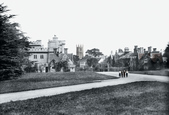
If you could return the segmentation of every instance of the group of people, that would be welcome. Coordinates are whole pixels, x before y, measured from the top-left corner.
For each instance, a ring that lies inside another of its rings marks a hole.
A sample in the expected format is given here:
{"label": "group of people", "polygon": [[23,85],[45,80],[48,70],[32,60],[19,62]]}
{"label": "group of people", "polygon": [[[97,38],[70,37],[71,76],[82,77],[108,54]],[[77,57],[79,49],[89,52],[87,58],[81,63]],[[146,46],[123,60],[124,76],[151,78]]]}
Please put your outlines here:
{"label": "group of people", "polygon": [[122,70],[123,71],[119,71],[119,77],[128,77],[128,71]]}

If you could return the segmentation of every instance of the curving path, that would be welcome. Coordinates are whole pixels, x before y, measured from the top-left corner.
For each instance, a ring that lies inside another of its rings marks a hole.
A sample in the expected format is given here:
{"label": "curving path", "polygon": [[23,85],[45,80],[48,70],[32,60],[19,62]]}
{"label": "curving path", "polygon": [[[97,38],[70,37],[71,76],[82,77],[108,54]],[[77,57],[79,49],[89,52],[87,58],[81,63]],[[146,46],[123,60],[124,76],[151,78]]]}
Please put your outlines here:
{"label": "curving path", "polygon": [[[24,100],[41,97],[45,96],[49,96],[61,94],[71,92],[80,91],[95,88],[103,87],[107,86],[111,86],[116,85],[129,83],[139,81],[154,81],[165,82],[169,83],[169,77],[165,76],[148,75],[134,74],[130,74],[129,72],[129,77],[125,78],[114,79],[104,80],[98,81],[94,83],[89,83],[76,85],[68,86],[58,87],[42,89],[28,91],[18,92],[12,93],[0,94],[0,104],[5,103],[12,101]],[[100,74],[104,74],[118,77],[118,72],[97,72]]]}

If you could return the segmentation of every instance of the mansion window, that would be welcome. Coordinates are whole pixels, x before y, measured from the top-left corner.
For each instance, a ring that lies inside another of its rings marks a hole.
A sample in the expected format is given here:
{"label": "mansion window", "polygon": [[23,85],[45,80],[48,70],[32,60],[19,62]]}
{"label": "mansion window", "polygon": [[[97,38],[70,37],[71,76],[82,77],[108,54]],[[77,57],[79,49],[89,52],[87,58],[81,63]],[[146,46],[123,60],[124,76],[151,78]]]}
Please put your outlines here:
{"label": "mansion window", "polygon": [[40,59],[44,59],[44,56],[42,55],[40,55]]}
{"label": "mansion window", "polygon": [[34,55],[34,59],[37,59],[37,55]]}

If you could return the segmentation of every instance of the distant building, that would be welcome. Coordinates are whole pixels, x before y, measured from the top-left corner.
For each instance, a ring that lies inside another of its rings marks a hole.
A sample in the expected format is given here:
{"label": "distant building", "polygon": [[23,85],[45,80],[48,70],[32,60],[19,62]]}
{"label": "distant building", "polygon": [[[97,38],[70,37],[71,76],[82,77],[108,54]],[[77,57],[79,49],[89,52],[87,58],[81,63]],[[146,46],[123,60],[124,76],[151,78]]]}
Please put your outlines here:
{"label": "distant building", "polygon": [[125,46],[124,51],[122,49],[118,49],[118,53],[116,49],[116,51],[114,57],[116,63],[119,59],[120,59],[124,58],[126,54],[128,54],[130,52],[128,47],[126,47]]}
{"label": "distant building", "polygon": [[[73,54],[71,53],[72,54],[68,54],[67,49],[68,48],[64,48],[65,52],[64,50],[64,53],[59,54],[58,56],[54,53],[50,55],[50,61],[48,65],[49,67],[49,69],[51,72],[56,70],[52,70],[55,69],[55,63],[58,62],[63,61],[67,61],[68,63],[68,67],[70,71],[71,72],[75,72],[75,65],[73,63]],[[63,71],[63,69],[60,70]]]}
{"label": "distant building", "polygon": [[122,49],[118,49],[118,55],[120,56],[124,53]]}
{"label": "distant building", "polygon": [[[43,65],[47,63],[49,51],[48,52],[48,48],[44,48],[41,43],[41,40],[36,40],[38,41],[34,41],[30,43],[30,47],[31,47],[28,52],[29,52],[30,56],[29,57],[30,62],[31,61],[39,67],[41,65]],[[49,53],[54,53],[52,51]]]}
{"label": "distant building", "polygon": [[[98,63],[99,65],[99,71],[109,71],[109,69],[108,66],[109,68],[108,59],[109,57],[105,56],[102,56],[99,61]],[[111,58],[111,55],[110,57]]]}
{"label": "distant building", "polygon": [[61,52],[59,53],[64,53],[65,44],[65,40],[58,40],[58,36],[57,38],[55,34],[53,38],[53,39],[48,41],[48,45],[49,51],[54,51],[52,50],[57,49],[57,51]]}
{"label": "distant building", "polygon": [[163,65],[162,65],[164,58],[165,60],[164,55],[162,58],[162,54],[161,52],[156,50],[156,48],[153,48],[153,51],[151,46],[149,46],[147,51],[142,47],[134,46],[134,50],[133,52],[129,51],[130,50],[126,47],[125,46],[124,51],[121,49],[119,49],[117,53],[117,50],[114,56],[115,64],[115,66],[122,67],[126,67],[130,70],[132,71],[135,70],[143,70],[158,69],[162,68]]}
{"label": "distant building", "polygon": [[138,51],[137,53],[138,46],[135,46],[134,49],[134,51],[130,56],[129,69],[132,70],[137,70],[138,62]]}
{"label": "distant building", "polygon": [[148,47],[148,51],[145,51],[147,50],[142,48],[144,47],[137,48],[137,46],[136,47],[135,45],[134,52],[130,57],[130,70],[143,70],[156,69],[160,69],[162,67],[162,63],[163,61],[161,52],[155,50],[157,49],[155,48],[154,47],[152,52],[152,47],[150,47],[152,46]]}
{"label": "distant building", "polygon": [[79,60],[79,64],[80,68],[85,69],[85,68],[87,65],[87,59],[89,58],[84,57],[83,58]]}
{"label": "distant building", "polygon": [[[45,49],[41,43],[41,40],[34,41],[30,43],[31,48],[30,48],[28,52],[29,52],[30,56],[29,55],[29,60],[33,62],[38,66],[38,69],[43,68],[44,73],[46,70],[46,72],[51,68],[48,68],[49,65],[54,58],[55,62],[57,61],[60,61],[64,54],[69,56],[66,56],[70,59],[69,62],[72,61],[73,61],[73,54],[68,54],[67,52],[67,48],[65,48],[65,40],[58,40],[58,36],[57,38],[55,34],[53,38],[53,39],[48,41],[48,47],[46,48]],[[72,64],[71,67],[74,67]]]}
{"label": "distant building", "polygon": [[78,58],[81,59],[84,57],[84,46],[82,45],[77,45],[76,48],[76,55],[80,57]]}

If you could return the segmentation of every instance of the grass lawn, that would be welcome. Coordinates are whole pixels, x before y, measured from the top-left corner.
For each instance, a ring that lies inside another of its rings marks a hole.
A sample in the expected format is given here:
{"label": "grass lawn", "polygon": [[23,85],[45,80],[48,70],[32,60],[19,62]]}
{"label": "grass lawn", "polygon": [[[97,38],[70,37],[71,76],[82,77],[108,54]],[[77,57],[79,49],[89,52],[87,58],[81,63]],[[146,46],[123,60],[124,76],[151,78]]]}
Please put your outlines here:
{"label": "grass lawn", "polygon": [[146,81],[142,82],[138,82],[127,84],[101,88],[94,89],[76,92],[69,93],[55,96],[38,98],[36,99],[29,99],[31,100],[13,102],[2,104],[0,106],[0,114],[3,115],[50,115],[105,115],[168,115],[169,95],[168,88],[169,84],[167,83],[156,82],[150,81]]}
{"label": "grass lawn", "polygon": [[63,86],[79,84],[92,82],[96,82],[96,80],[114,79],[117,77],[115,77],[104,75],[98,74],[94,72],[71,72],[61,73],[57,72],[55,73],[29,73],[24,75],[19,78],[14,80],[2,81],[0,83],[0,93],[14,92],[21,91],[30,90],[46,88],[53,87]]}

